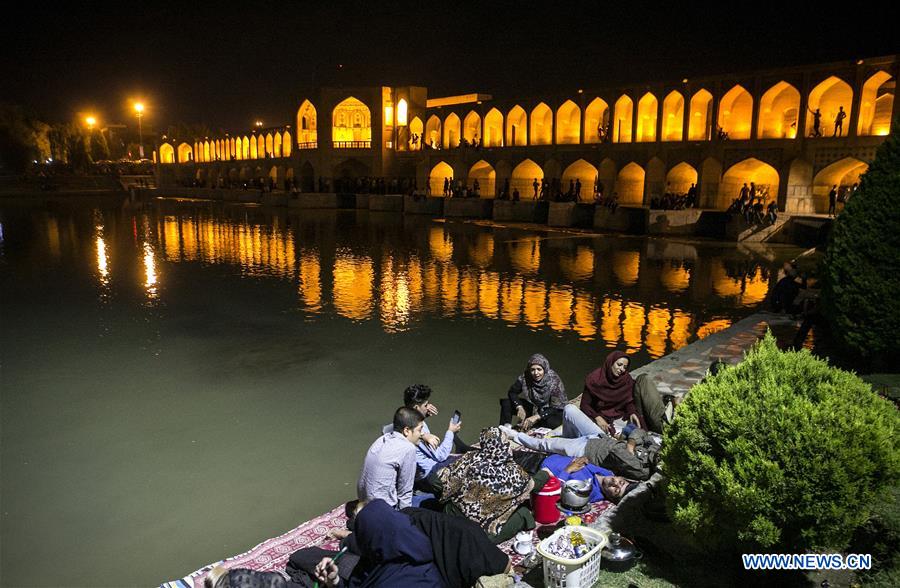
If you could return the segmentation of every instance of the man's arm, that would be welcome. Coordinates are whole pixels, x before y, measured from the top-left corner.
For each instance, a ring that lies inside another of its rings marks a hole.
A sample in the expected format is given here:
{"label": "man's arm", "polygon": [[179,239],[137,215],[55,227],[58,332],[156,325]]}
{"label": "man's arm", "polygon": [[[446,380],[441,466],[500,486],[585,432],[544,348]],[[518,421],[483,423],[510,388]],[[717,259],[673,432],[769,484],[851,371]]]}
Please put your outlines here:
{"label": "man's arm", "polygon": [[413,447],[412,450],[407,452],[402,456],[397,476],[398,509],[406,508],[411,506],[416,469],[416,452]]}

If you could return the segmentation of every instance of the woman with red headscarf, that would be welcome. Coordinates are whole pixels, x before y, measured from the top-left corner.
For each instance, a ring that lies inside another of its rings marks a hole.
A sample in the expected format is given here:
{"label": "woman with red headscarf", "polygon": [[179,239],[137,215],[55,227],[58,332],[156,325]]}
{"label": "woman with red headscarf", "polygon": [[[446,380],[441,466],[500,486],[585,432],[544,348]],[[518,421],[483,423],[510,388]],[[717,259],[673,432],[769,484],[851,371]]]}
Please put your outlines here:
{"label": "woman with red headscarf", "polygon": [[617,350],[608,355],[603,366],[590,373],[586,379],[579,409],[591,419],[603,430],[613,435],[612,423],[620,418],[644,429],[661,433],[663,425],[671,421],[672,404],[664,404],[659,393],[651,379],[642,374],[635,380],[628,372],[630,361],[626,354]]}

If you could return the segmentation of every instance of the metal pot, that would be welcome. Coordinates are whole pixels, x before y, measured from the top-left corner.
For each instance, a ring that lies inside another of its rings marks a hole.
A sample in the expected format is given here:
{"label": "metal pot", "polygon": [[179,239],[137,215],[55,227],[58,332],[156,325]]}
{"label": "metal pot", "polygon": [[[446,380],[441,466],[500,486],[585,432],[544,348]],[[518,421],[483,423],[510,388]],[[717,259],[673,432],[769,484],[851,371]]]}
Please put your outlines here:
{"label": "metal pot", "polygon": [[583,480],[571,480],[565,481],[560,501],[563,507],[569,510],[579,510],[585,507],[589,501],[592,488],[592,481],[590,478]]}
{"label": "metal pot", "polygon": [[642,558],[643,554],[636,547],[633,542],[617,533],[612,532],[608,536],[608,542],[601,552],[604,567],[609,570],[615,572],[621,572],[629,569],[638,561]]}

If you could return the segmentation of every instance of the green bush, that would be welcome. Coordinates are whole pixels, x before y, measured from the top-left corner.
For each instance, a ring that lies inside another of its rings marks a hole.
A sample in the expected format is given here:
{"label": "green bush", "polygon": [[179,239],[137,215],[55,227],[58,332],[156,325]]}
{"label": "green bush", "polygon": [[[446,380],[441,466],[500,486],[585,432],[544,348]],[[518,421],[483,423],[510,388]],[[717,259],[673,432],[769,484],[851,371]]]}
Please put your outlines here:
{"label": "green bush", "polygon": [[805,350],[798,352],[781,352],[770,333],[751,350],[742,362],[694,386],[665,435],[661,457],[668,480],[668,498],[675,522],[694,532],[698,538],[724,550],[780,551],[797,553],[816,548],[843,548],[856,528],[868,521],[875,503],[900,479],[900,452],[896,447],[900,417],[895,407],[872,392],[870,386],[853,374],[828,365]]}
{"label": "green bush", "polygon": [[[874,160],[862,178],[858,190],[835,221],[826,251],[822,302],[835,340],[847,350],[878,365],[895,365],[900,355],[900,230],[900,139],[896,130],[878,149]],[[893,129],[900,129],[900,121],[895,121]]]}

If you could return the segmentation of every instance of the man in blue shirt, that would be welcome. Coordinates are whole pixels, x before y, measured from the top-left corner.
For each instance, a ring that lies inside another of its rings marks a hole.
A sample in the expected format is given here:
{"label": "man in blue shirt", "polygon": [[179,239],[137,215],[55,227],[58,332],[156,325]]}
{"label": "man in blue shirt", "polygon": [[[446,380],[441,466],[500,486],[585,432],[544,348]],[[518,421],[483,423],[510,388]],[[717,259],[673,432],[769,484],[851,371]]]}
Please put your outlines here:
{"label": "man in blue shirt", "polygon": [[[454,422],[452,418],[442,439],[430,432],[426,421],[423,425],[423,433],[419,442],[416,446],[416,487],[426,492],[434,493],[432,486],[428,481],[429,476],[453,462],[458,457],[452,454],[455,448],[458,453],[465,452],[469,448],[457,438],[456,434],[462,427],[462,421]],[[438,408],[430,402],[432,391],[430,386],[419,384],[408,386],[404,392],[404,406],[418,412],[425,419],[438,414]]]}

